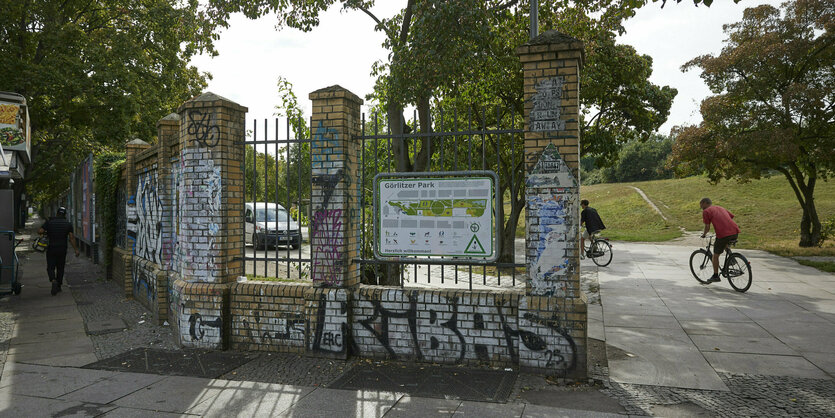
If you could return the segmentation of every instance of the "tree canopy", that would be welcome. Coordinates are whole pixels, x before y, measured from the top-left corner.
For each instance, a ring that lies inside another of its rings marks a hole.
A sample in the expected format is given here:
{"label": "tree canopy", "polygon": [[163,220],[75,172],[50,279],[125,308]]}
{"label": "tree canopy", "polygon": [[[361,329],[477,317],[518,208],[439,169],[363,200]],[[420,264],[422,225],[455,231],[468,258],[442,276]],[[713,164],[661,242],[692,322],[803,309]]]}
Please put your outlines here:
{"label": "tree canopy", "polygon": [[826,179],[835,172],[835,45],[835,3],[831,0],[798,0],[784,3],[782,11],[768,5],[746,9],[742,21],[725,26],[727,37],[721,54],[700,56],[685,64],[684,71],[698,66],[702,71],[702,77],[714,94],[702,102],[701,113],[704,120],[699,126],[686,126],[678,129],[672,162],[678,165],[679,172],[705,171],[712,181],[734,178],[744,180],[780,172],[788,180],[803,210],[800,226],[800,246],[812,246],[821,243],[821,225],[814,201],[815,184],[820,179]]}
{"label": "tree canopy", "polygon": [[175,110],[179,104],[200,92],[206,85],[206,76],[187,63],[194,54],[213,50],[215,23],[198,10],[198,3],[167,0],[127,1],[70,0],[62,1],[34,0],[1,2],[0,8],[0,89],[22,94],[27,98],[33,131],[33,151],[37,162],[27,180],[33,183],[29,193],[37,199],[46,199],[66,190],[69,172],[87,153],[120,148],[132,136],[151,141],[156,136],[155,124],[162,117]]}

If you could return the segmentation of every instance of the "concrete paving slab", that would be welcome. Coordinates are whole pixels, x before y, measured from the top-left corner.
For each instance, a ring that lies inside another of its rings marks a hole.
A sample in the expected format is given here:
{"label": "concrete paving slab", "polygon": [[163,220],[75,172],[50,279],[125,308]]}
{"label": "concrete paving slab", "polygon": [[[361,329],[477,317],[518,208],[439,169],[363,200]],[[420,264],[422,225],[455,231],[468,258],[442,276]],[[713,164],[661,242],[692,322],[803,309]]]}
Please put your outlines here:
{"label": "concrete paving slab", "polygon": [[804,358],[799,356],[793,356],[758,354],[722,353],[714,352],[705,352],[704,355],[708,362],[719,372],[798,377],[803,378],[826,379],[831,378],[827,374]]}
{"label": "concrete paving slab", "polygon": [[542,406],[539,405],[527,404],[521,416],[524,418],[566,418],[570,417],[587,418],[604,418],[627,417],[627,415],[590,411],[561,408]]}
{"label": "concrete paving slab", "polygon": [[612,327],[606,329],[607,343],[607,356],[609,361],[610,379],[616,382],[699,389],[728,391],[727,387],[682,330],[638,328],[618,328]]}
{"label": "concrete paving slab", "polygon": [[787,345],[801,352],[807,352],[830,353],[835,355],[835,328],[828,322],[801,322],[778,320],[762,320],[757,322],[765,329],[777,338]]}
{"label": "concrete paving slab", "polygon": [[8,393],[0,394],[0,416],[11,417],[89,417],[98,416],[114,409],[116,407],[111,405],[87,404],[75,401],[68,401],[38,397],[33,397]]}
{"label": "concrete paving slab", "polygon": [[751,320],[735,308],[707,306],[699,306],[676,303],[670,303],[669,308],[678,321],[697,320],[711,320],[733,322],[746,322]]}
{"label": "concrete paving slab", "polygon": [[288,410],[278,416],[297,417],[347,417],[351,416],[362,417],[382,417],[404,394],[374,391],[361,391],[318,388],[295,404]]}
{"label": "concrete paving slab", "polygon": [[112,319],[97,321],[90,321],[84,324],[86,329],[86,333],[90,335],[98,335],[116,332],[120,332],[127,328],[125,322],[119,318],[112,318]]}
{"label": "concrete paving slab", "polygon": [[104,404],[108,404],[113,402],[136,391],[162,380],[166,376],[134,373],[119,373],[62,396],[61,399]]}
{"label": "concrete paving slab", "polygon": [[815,353],[805,352],[801,355],[822,370],[827,373],[835,379],[835,357],[830,353]]}
{"label": "concrete paving slab", "polygon": [[310,387],[241,381],[215,380],[211,383],[213,388],[219,389],[219,393],[214,397],[186,411],[191,414],[210,417],[243,416],[273,416],[286,411],[315,389]]}
{"label": "concrete paving slab", "polygon": [[198,415],[152,411],[144,409],[140,409],[123,407],[117,407],[100,417],[121,418],[166,418],[189,417],[197,417]]}
{"label": "concrete paving slab", "polygon": [[453,400],[429,398],[413,397],[406,395],[401,398],[385,415],[386,418],[417,418],[447,416],[452,416],[462,402],[458,400]]}
{"label": "concrete paving slab", "polygon": [[691,335],[690,338],[701,351],[712,352],[722,352],[764,354],[793,355],[799,355],[799,353],[787,346],[777,339],[773,337],[748,337],[726,336],[702,335]]}
{"label": "concrete paving slab", "polygon": [[614,414],[622,414],[627,412],[619,403],[618,401],[597,390],[588,388],[556,387],[547,389],[524,391],[520,393],[520,397],[528,406],[525,410],[526,415],[529,411],[528,408],[534,405],[553,408],[564,408],[569,410],[584,411],[590,411],[599,413]]}
{"label": "concrete paving slab", "polygon": [[691,336],[698,335],[720,335],[744,337],[767,337],[771,335],[755,322],[729,322],[706,319],[704,320],[698,320],[680,321],[681,326],[687,334]]}
{"label": "concrete paving slab", "polygon": [[112,376],[113,372],[36,365],[16,363],[6,363],[0,381],[0,388],[8,388],[15,395],[37,396],[51,398],[56,398]]}
{"label": "concrete paving slab", "polygon": [[83,321],[80,316],[67,317],[49,321],[35,321],[23,319],[16,321],[13,337],[27,337],[37,335],[43,335],[53,333],[83,330]]}
{"label": "concrete paving slab", "polygon": [[477,417],[520,417],[525,409],[525,404],[506,404],[463,401],[453,415],[454,418]]}
{"label": "concrete paving slab", "polygon": [[36,360],[41,360],[63,356],[94,353],[94,348],[91,340],[85,334],[81,334],[74,337],[61,340],[59,345],[54,341],[43,341],[26,344],[12,344],[8,352],[9,356],[14,357],[17,362],[26,362]]}
{"label": "concrete paving slab", "polygon": [[671,315],[631,315],[625,314],[623,315],[610,315],[606,316],[605,325],[611,327],[644,328],[655,328],[682,329],[675,317]]}
{"label": "concrete paving slab", "polygon": [[[59,356],[48,357],[40,359],[31,359],[24,361],[27,363],[37,365],[61,367],[79,367],[88,364],[97,360],[96,354],[90,353],[82,353],[80,354],[70,354]],[[16,361],[16,357],[8,357],[12,361]]]}
{"label": "concrete paving slab", "polygon": [[50,343],[54,345],[56,341],[70,341],[82,337],[86,338],[86,334],[75,329],[71,330],[58,332],[32,333],[25,335],[13,337],[10,341],[13,346],[19,346],[27,344]]}
{"label": "concrete paving slab", "polygon": [[162,380],[137,391],[113,402],[116,406],[145,409],[164,412],[183,413],[205,401],[211,400],[220,393],[221,388],[212,387],[211,379],[176,376],[169,376]]}

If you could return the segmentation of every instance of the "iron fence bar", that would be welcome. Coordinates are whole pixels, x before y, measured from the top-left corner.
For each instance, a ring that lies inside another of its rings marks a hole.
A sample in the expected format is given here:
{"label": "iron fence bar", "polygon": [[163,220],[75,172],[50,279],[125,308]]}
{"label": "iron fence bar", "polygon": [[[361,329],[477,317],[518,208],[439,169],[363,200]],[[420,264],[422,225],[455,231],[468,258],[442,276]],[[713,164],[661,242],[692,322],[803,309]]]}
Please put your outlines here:
{"label": "iron fence bar", "polygon": [[[482,170],[486,170],[486,157],[485,134],[483,133],[486,129],[486,116],[484,106],[482,106],[481,110],[482,118],[481,116],[482,122],[482,132],[481,136],[482,154]],[[483,284],[486,285],[486,267],[482,269],[483,277]],[[498,236],[497,239],[501,239]],[[499,185],[497,183],[497,188]],[[498,202],[501,203],[501,200]]]}
{"label": "iron fence bar", "polygon": [[[286,241],[286,252],[288,260],[291,256],[290,252],[293,245],[292,236],[290,232],[290,223],[292,219],[292,214],[290,210],[292,207],[292,202],[290,194],[290,147],[289,143],[284,142],[285,152],[286,157],[285,164],[285,189],[287,206],[285,207],[287,219],[285,235]],[[301,247],[302,241],[300,219],[298,219],[297,223],[299,234],[299,245],[296,249],[301,253]],[[286,119],[286,139],[289,140],[290,136],[290,120],[288,116]],[[278,177],[278,147],[276,147],[276,180]],[[291,266],[289,260],[287,263],[287,275],[289,279]],[[278,118],[276,118],[276,138],[278,138]],[[276,257],[278,257],[278,251],[276,251]],[[297,181],[302,180],[298,177]]]}
{"label": "iron fence bar", "polygon": [[[269,210],[266,206],[268,186],[268,168],[267,159],[268,149],[265,144],[264,151],[264,161],[263,165],[264,169],[264,191],[263,193],[266,211],[265,216],[265,227],[264,262],[264,277],[268,277],[268,249],[269,225],[267,221],[269,219],[268,214]],[[268,118],[264,118],[264,139],[268,141]]]}
{"label": "iron fence bar", "polygon": [[[255,229],[256,224],[254,221],[255,219],[257,206],[255,202],[257,201],[256,196],[256,170],[255,153],[256,149],[254,144],[252,147],[253,151],[252,178],[252,194],[253,210],[252,214],[253,224],[252,242],[253,248],[253,274],[254,278],[257,278],[257,235]],[[253,138],[257,140],[257,118],[253,120]]]}
{"label": "iron fence bar", "polygon": [[427,138],[457,136],[478,135],[483,133],[496,134],[521,133],[524,132],[520,129],[504,129],[500,130],[496,129],[487,129],[486,131],[474,130],[459,130],[455,130],[446,132],[411,133],[397,134],[389,134],[363,135],[358,138],[373,139],[376,137],[380,139],[402,139]]}
{"label": "iron fence bar", "polygon": [[[445,137],[439,137],[440,141],[439,145],[440,147],[440,156],[439,171],[443,171],[445,162],[444,155],[444,141]],[[440,130],[443,131],[444,122],[443,109],[441,106],[439,110],[440,122]],[[442,264],[441,269],[441,284],[445,283],[444,282],[444,267]],[[442,259],[445,257],[441,257]]]}
{"label": "iron fence bar", "polygon": [[[511,164],[510,168],[511,176],[511,202],[516,198],[515,169],[515,134],[510,134],[511,144]],[[515,109],[511,108],[510,110],[511,118],[510,122],[511,126],[515,126],[516,119],[515,118]],[[516,269],[514,268],[511,273],[512,275],[512,284],[515,288],[516,282]],[[513,246],[514,250],[512,252],[515,262],[515,235],[514,238],[514,242]],[[524,123],[524,120],[521,122]]]}
{"label": "iron fence bar", "polygon": [[[360,185],[359,208],[361,212],[362,221],[360,229],[360,250],[359,254],[361,258],[365,256],[364,251],[366,244],[366,238],[365,234],[366,222],[365,206],[364,202],[365,188],[365,138],[360,139],[361,144],[360,155],[360,177],[361,175]],[[361,132],[365,133],[365,113],[362,113],[361,118]],[[360,280],[361,282],[364,273],[362,267],[360,267]]]}
{"label": "iron fence bar", "polygon": [[395,260],[375,259],[355,258],[351,261],[363,264],[377,264],[381,265],[386,264],[424,264],[446,266],[452,265],[467,266],[486,266],[509,267],[513,266],[518,268],[525,267],[525,264],[519,263],[510,263],[488,262],[483,263],[476,261],[472,261],[452,259],[448,259],[445,261],[439,259],[425,260],[417,260],[401,259]]}
{"label": "iron fence bar", "polygon": [[[468,148],[468,170],[472,171],[473,157],[473,139],[472,135],[467,136]],[[472,131],[472,114],[473,112],[472,105],[468,105],[468,131]],[[468,272],[469,290],[472,290],[473,273],[472,266],[468,266]]]}
{"label": "iron fence bar", "polygon": [[[500,145],[501,135],[494,135],[496,154],[496,171],[501,180],[501,168]],[[501,199],[502,208],[501,212],[502,216],[496,221],[501,223],[502,227],[504,227],[504,214],[503,195],[501,192],[501,182],[499,182],[498,188],[496,191],[497,195],[496,198]],[[496,125],[497,129],[500,129],[501,123],[499,107],[495,106],[494,108],[496,112]],[[501,269],[497,267],[497,275],[498,285],[501,286]],[[502,239],[501,235],[498,239]],[[500,253],[498,257],[502,257]]]}
{"label": "iron fence bar", "polygon": [[[299,143],[296,150],[298,157],[296,160],[297,170],[297,192],[299,224],[301,224],[303,214],[302,205],[302,153],[301,151],[302,143]],[[302,275],[302,250],[303,238],[302,225],[299,225],[300,245],[298,253],[298,261],[297,266],[300,279]],[[299,137],[303,137],[302,124],[302,119],[300,115],[297,120],[296,130],[295,134]],[[312,252],[310,233],[308,233],[309,239],[308,247]],[[288,141],[287,146],[289,147],[291,142],[288,134]],[[290,116],[288,115],[287,120],[290,125]],[[308,217],[308,225],[311,222],[310,217]],[[310,140],[309,136],[308,138],[298,138],[303,139]]]}
{"label": "iron fence bar", "polygon": [[[279,199],[278,194],[278,125],[278,118],[275,118],[275,150],[274,148],[275,156],[275,203],[278,203]],[[275,237],[276,242],[275,255],[275,277],[278,278],[278,228],[276,228]],[[290,236],[290,222],[288,218],[287,225],[287,236]],[[290,265],[287,263],[287,278],[290,279]],[[289,164],[290,160],[289,156],[284,164]],[[276,220],[278,220],[278,211],[276,207]],[[289,176],[285,175],[284,177],[289,181]],[[278,222],[276,222],[276,226],[278,226]],[[291,256],[287,253],[287,257]],[[266,152],[266,147],[263,148]],[[287,216],[290,216],[289,211]]]}
{"label": "iron fence bar", "polygon": [[[379,172],[379,140],[376,136],[379,134],[378,116],[376,112],[374,115],[374,163],[374,167],[375,177]],[[379,270],[376,264],[374,267],[375,269],[374,271],[376,284],[379,285]],[[373,190],[374,185],[372,185]],[[374,243],[371,244],[374,245]]]}

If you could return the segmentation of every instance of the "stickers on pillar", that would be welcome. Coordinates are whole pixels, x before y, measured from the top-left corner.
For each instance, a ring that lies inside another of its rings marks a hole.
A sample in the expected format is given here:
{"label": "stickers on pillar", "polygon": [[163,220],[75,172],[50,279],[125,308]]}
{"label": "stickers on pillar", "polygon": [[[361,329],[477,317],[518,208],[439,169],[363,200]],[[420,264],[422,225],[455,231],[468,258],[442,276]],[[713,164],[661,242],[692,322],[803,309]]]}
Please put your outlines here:
{"label": "stickers on pillar", "polygon": [[382,259],[389,258],[442,256],[493,262],[498,256],[496,205],[497,175],[490,171],[473,172],[411,173],[407,176],[397,173],[382,173],[375,178],[375,226],[375,256]]}

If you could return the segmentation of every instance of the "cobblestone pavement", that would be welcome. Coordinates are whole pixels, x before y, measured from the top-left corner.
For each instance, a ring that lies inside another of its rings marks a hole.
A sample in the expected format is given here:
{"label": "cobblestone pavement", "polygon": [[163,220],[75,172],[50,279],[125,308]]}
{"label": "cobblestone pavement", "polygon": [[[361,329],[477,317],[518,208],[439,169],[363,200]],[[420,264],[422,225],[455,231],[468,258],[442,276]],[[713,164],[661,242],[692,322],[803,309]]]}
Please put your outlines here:
{"label": "cobblestone pavement", "polygon": [[6,357],[8,352],[10,341],[14,327],[14,320],[11,312],[0,312],[0,371],[2,371],[5,365]]}
{"label": "cobblestone pavement", "polygon": [[75,261],[67,264],[66,278],[85,324],[95,321],[112,320],[116,318],[122,319],[127,327],[123,331],[91,336],[97,358],[101,360],[123,353],[135,348],[143,348],[178,349],[171,328],[155,325],[149,312],[137,301],[125,298],[123,289],[113,282],[104,280],[105,275],[100,266],[84,261]]}
{"label": "cobblestone pavement", "polygon": [[641,385],[611,383],[608,388],[601,391],[617,399],[630,415],[658,415],[662,416],[703,414],[712,416],[727,417],[749,416],[753,417],[798,416],[810,417],[835,415],[835,383],[831,380],[796,378],[792,377],[735,374],[719,373],[730,392],[687,389]]}

